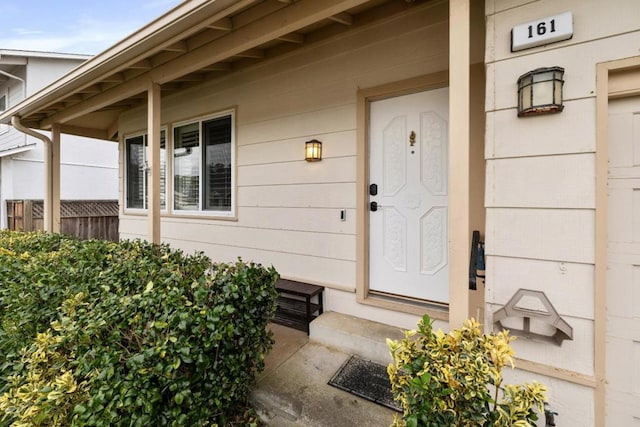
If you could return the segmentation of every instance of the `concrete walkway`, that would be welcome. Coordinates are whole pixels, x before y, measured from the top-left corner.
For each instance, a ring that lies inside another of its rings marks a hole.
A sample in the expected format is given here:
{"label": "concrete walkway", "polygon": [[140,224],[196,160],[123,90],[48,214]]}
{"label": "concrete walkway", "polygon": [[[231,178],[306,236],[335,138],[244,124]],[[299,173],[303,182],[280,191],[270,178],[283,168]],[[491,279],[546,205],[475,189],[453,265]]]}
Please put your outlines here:
{"label": "concrete walkway", "polygon": [[352,353],[387,365],[390,359],[385,342],[386,337],[397,339],[402,337],[401,332],[395,328],[335,313],[328,312],[312,322],[309,338],[305,333],[279,325],[271,325],[275,340],[274,348],[267,357],[265,370],[259,378],[258,385],[252,395],[252,400],[262,418],[269,426],[278,427],[300,426],[311,427],[348,427],[352,426],[387,427],[392,423],[394,411],[356,396],[327,384]]}

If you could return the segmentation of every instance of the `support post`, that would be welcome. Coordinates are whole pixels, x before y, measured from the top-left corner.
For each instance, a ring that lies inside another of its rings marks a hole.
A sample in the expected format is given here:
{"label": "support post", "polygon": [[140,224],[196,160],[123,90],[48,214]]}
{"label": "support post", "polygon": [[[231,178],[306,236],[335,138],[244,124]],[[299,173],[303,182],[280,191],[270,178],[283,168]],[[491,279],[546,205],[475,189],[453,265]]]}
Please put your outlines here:
{"label": "support post", "polygon": [[470,29],[470,0],[450,0],[449,25],[449,68],[450,94],[449,104],[450,120],[449,124],[450,146],[449,168],[450,178],[449,230],[450,236],[450,299],[449,324],[451,328],[460,327],[469,316],[468,264],[471,237],[470,230],[469,202],[470,190],[469,180],[470,176]]}
{"label": "support post", "polygon": [[161,243],[160,235],[160,126],[161,92],[160,85],[150,81],[148,89],[148,163],[147,167],[149,172],[148,179],[148,240],[156,245]]}
{"label": "support post", "polygon": [[51,231],[55,233],[60,233],[61,229],[61,200],[60,196],[61,192],[60,179],[61,155],[61,127],[59,123],[52,124],[51,149],[51,174],[50,178],[51,192],[51,215],[52,227]]}
{"label": "support post", "polygon": [[44,186],[43,209],[44,209],[43,216],[43,222],[44,220],[43,228],[45,232],[52,233],[53,231],[53,221],[52,190],[51,180],[52,174],[52,143],[44,143]]}

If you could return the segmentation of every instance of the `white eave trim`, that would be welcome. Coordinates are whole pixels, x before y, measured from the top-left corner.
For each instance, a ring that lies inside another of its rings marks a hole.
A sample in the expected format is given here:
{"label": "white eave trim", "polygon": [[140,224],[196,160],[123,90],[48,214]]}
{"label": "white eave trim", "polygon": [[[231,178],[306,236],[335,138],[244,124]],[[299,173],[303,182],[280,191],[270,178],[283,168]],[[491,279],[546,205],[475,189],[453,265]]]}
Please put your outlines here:
{"label": "white eave trim", "polygon": [[17,154],[24,152],[29,151],[35,148],[36,144],[34,143],[30,143],[32,144],[28,144],[21,146],[15,147],[8,149],[0,150],[0,158],[8,157]]}
{"label": "white eave trim", "polygon": [[89,59],[93,57],[93,55],[82,54],[64,53],[53,52],[33,51],[22,50],[4,49],[0,49],[0,59],[4,56],[11,57],[39,58],[58,59],[64,59],[85,60]]}

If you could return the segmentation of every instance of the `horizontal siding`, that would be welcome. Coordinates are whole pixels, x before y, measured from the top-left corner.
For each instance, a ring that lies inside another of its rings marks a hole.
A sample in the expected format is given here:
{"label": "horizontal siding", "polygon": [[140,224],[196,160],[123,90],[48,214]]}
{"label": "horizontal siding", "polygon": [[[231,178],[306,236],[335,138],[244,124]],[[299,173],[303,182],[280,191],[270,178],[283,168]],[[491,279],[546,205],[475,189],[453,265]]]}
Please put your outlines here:
{"label": "horizontal siding", "polygon": [[594,264],[594,210],[529,209],[491,208],[487,210],[486,239],[486,254],[530,259]]}
{"label": "horizontal siding", "polygon": [[289,278],[302,280],[329,286],[355,290],[355,262],[351,261],[267,250],[261,250],[253,248],[229,247],[213,242],[190,241],[182,239],[163,238],[164,242],[188,252],[202,251],[214,260],[221,262],[233,262],[240,258],[245,261],[253,261],[269,266],[274,266],[281,275]]}
{"label": "horizontal siding", "polygon": [[162,234],[163,238],[178,240],[181,239],[204,243],[212,242],[229,247],[250,248],[336,259],[355,261],[355,239],[354,235],[320,233],[261,228],[251,228],[226,222],[225,226],[213,221],[183,220],[179,221],[168,220],[162,222]]}
{"label": "horizontal siding", "polygon": [[486,207],[497,207],[564,208],[589,209],[595,208],[595,155],[591,153],[557,156],[526,157],[491,160],[487,161],[486,170],[486,180],[495,183],[486,190]]}
{"label": "horizontal siding", "polygon": [[19,146],[23,146],[26,140],[26,136],[18,131],[12,127],[8,126],[6,132],[0,133],[0,152],[5,150],[9,150]]}
{"label": "horizontal siding", "polygon": [[[343,158],[324,159],[320,162],[309,163],[304,161],[292,162],[285,165],[276,163],[262,165],[242,166],[238,167],[238,187],[295,184],[319,184],[349,182],[355,182],[355,157],[345,157]],[[300,147],[304,146],[302,141]]]}
{"label": "horizontal siding", "polygon": [[[300,162],[303,157],[304,149],[304,145],[299,136],[288,139],[283,139],[272,141],[261,141],[250,144],[246,143],[245,138],[240,138],[243,144],[238,147],[238,156],[239,162],[238,166],[246,166],[273,163]],[[315,134],[306,135],[307,140],[316,139],[322,139],[323,159],[330,159],[339,157],[356,156],[354,141],[356,137],[354,128],[344,131],[334,131],[333,133]]]}
{"label": "horizontal siding", "polygon": [[[517,107],[517,89],[516,84],[519,76],[541,66],[560,66],[565,68],[564,100],[567,101],[595,96],[596,82],[596,64],[602,62],[638,55],[638,50],[636,46],[640,46],[640,31],[620,35],[569,46],[555,50],[551,44],[550,48],[534,55],[515,56],[511,59],[487,64],[487,74],[491,76],[487,83],[486,109],[490,111]],[[605,6],[606,2],[600,3]]]}
{"label": "horizontal siding", "polygon": [[[513,343],[517,357],[592,377],[594,362],[594,309],[599,302],[594,299],[595,226],[596,68],[598,63],[637,55],[640,44],[640,2],[629,0],[606,2],[595,0],[487,0],[487,40],[486,55],[487,81],[485,107],[487,114],[485,157],[487,161],[486,185],[487,227],[486,243],[487,265],[487,321],[492,323],[492,314],[504,305],[519,288],[542,290],[560,314],[573,328],[574,338],[560,346],[531,339],[519,339]],[[517,118],[517,78],[526,72],[545,66],[564,66],[564,111],[558,114],[524,118]],[[550,407],[561,414],[557,419],[563,425],[594,426],[594,389],[518,370],[506,379],[526,380],[537,379],[549,385]],[[573,37],[569,40],[512,53],[510,49],[510,32],[514,26],[568,11],[573,13]],[[631,196],[610,188],[610,203],[625,207],[634,204]],[[611,160],[622,160],[631,166],[634,154],[613,148]],[[607,273],[620,281],[634,280],[630,271],[614,270]]]}
{"label": "horizontal siding", "polygon": [[534,289],[544,292],[560,315],[592,320],[594,311],[594,296],[593,291],[594,265],[555,261],[536,260],[498,256],[487,257],[486,302],[498,305],[505,305],[518,289]]}
{"label": "horizontal siding", "polygon": [[485,0],[485,6],[486,14],[489,15],[516,7],[518,7],[528,3],[533,3],[538,0]]}
{"label": "horizontal siding", "polygon": [[354,182],[339,183],[292,184],[263,186],[259,185],[242,187],[238,189],[238,206],[283,207],[297,208],[304,207],[312,208],[355,209],[356,187]]}
{"label": "horizontal siding", "polygon": [[[518,337],[512,344],[518,358],[590,376],[594,374],[593,370],[594,356],[593,348],[594,344],[593,332],[593,321],[563,316],[564,320],[568,322],[573,329],[573,340],[564,340],[560,346],[539,338]],[[503,321],[504,326],[514,329],[522,329],[522,318],[508,318]],[[489,303],[486,308],[494,312],[502,307]],[[532,318],[531,323],[532,331],[537,326],[545,326],[541,323]],[[543,331],[542,335],[551,335],[555,334],[555,328],[549,327],[549,331]],[[570,357],[566,355],[581,355],[578,357]]]}
{"label": "horizontal siding", "polygon": [[340,210],[329,208],[299,208],[295,209],[289,208],[240,207],[238,216],[242,218],[242,226],[252,228],[262,228],[274,230],[280,230],[321,233],[338,234],[346,234],[355,235],[355,209],[351,209],[345,210],[345,221],[336,221],[340,216]]}
{"label": "horizontal siding", "polygon": [[[448,68],[448,5],[441,4],[416,6],[400,17],[354,30],[180,93],[163,98],[162,117],[167,124],[204,116],[230,108],[236,110],[237,178],[237,221],[223,221],[174,217],[163,217],[161,224],[162,240],[186,250],[203,250],[215,260],[234,260],[237,256],[275,266],[283,276],[334,286],[339,289],[355,290],[356,136],[356,101],[358,90],[444,70]],[[121,214],[120,230],[123,237],[147,235],[145,218]],[[146,125],[145,108],[139,108],[121,116],[121,133],[126,134],[143,129]],[[323,142],[323,161],[311,163],[304,162],[304,142],[314,138]],[[346,210],[346,221],[339,219],[342,209]]]}
{"label": "horizontal siding", "polygon": [[270,120],[246,124],[240,123],[238,131],[238,140],[240,145],[253,144],[268,141],[275,141],[319,135],[344,131],[353,131],[355,127],[355,103],[346,104],[325,109],[296,114],[290,116],[274,118]]}
{"label": "horizontal siding", "polygon": [[[533,118],[517,119],[517,113],[515,109],[511,109],[488,112],[486,116],[486,134],[485,157],[489,159],[560,154],[589,153],[595,152],[595,97],[565,102],[565,110],[560,114],[549,115],[539,119]],[[592,117],[594,120],[584,120]]]}
{"label": "horizontal siding", "polygon": [[[549,389],[547,395],[551,410],[560,414],[554,418],[557,426],[576,427],[592,427],[596,425],[594,419],[594,390],[589,387],[571,383],[557,379],[517,369],[505,369],[503,372],[506,384],[521,384],[527,382],[537,381],[546,385]],[[541,421],[537,425],[542,425]]]}
{"label": "horizontal siding", "polygon": [[[511,58],[517,55],[528,55],[550,49],[559,49],[564,50],[568,46],[577,45],[595,40],[640,30],[640,2],[634,0],[612,1],[590,0],[541,0],[537,1],[525,0],[495,0],[495,14],[489,17],[491,24],[495,24],[494,30],[496,35],[494,49],[495,57],[486,59],[490,62]],[[572,12],[574,17],[573,32],[573,37],[569,40],[552,45],[513,53],[510,52],[510,31],[515,26],[568,11]]]}

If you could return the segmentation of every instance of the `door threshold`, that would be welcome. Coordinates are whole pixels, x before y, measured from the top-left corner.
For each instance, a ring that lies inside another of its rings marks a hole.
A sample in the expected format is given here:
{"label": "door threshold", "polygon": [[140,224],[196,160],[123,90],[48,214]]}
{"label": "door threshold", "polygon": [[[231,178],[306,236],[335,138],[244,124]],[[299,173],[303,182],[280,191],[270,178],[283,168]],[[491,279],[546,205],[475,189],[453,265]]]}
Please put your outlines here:
{"label": "door threshold", "polygon": [[428,314],[432,319],[444,320],[448,321],[449,315],[449,305],[445,303],[441,303],[425,300],[394,294],[378,291],[369,291],[364,299],[360,300],[361,303],[391,310],[406,313],[420,315]]}

